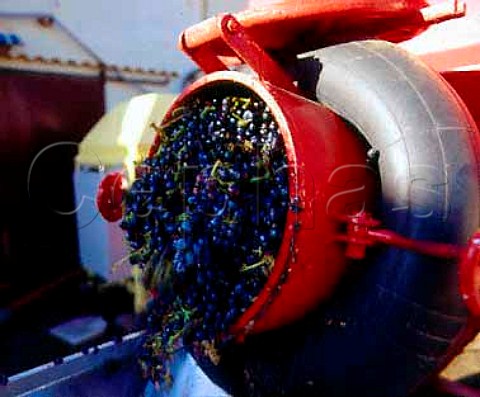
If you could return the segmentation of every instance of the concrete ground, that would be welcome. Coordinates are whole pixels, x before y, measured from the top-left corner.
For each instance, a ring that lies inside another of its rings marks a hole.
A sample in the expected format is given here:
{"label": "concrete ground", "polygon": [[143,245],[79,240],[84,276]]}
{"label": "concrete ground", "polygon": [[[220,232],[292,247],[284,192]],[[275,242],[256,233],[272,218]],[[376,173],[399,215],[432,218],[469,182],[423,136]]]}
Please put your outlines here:
{"label": "concrete ground", "polygon": [[[461,397],[474,397],[472,396],[480,397],[480,333],[470,344],[466,346],[462,354],[456,357],[444,371],[441,375],[448,380],[459,381],[463,384],[476,389],[471,391],[467,389],[461,391]],[[474,390],[476,393],[472,394]]]}
{"label": "concrete ground", "polygon": [[[480,333],[471,343],[464,348],[463,352],[454,359],[441,374],[439,380],[436,385],[433,385],[422,390],[413,397],[480,397]],[[450,382],[459,382],[454,384]]]}
{"label": "concrete ground", "polygon": [[448,379],[455,380],[463,379],[469,384],[480,387],[480,333],[470,344],[466,346],[463,353],[455,358],[451,364],[443,371],[442,375]]}

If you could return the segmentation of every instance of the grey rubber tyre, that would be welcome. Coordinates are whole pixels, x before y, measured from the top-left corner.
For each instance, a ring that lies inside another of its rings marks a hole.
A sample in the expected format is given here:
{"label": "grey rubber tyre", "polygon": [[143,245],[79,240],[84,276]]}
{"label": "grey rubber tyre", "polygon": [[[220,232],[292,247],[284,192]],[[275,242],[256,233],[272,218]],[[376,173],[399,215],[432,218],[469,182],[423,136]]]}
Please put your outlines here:
{"label": "grey rubber tyre", "polygon": [[[242,395],[267,397],[346,396],[404,397],[444,364],[454,341],[461,333],[469,317],[459,293],[457,267],[454,263],[436,259],[393,248],[384,248],[374,252],[347,277],[332,300],[298,323],[281,330],[249,338],[244,345],[235,347],[225,353],[220,366],[209,371],[211,376],[238,396]],[[385,226],[411,238],[461,244],[477,229],[479,222],[479,153],[478,133],[470,116],[454,91],[442,78],[413,56],[392,44],[380,41],[364,41],[344,44],[322,49],[303,59],[295,66],[300,87],[353,125],[379,153],[378,169],[381,186],[379,216]]]}

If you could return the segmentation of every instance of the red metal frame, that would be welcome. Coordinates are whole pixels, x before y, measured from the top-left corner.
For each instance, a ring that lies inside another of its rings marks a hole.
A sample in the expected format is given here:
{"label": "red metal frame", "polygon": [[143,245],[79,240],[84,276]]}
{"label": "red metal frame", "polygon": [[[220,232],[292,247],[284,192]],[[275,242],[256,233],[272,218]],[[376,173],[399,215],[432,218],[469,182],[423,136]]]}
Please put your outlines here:
{"label": "red metal frame", "polygon": [[470,239],[466,248],[462,253],[459,270],[460,278],[460,292],[465,303],[473,316],[480,318],[480,233],[478,232]]}
{"label": "red metal frame", "polygon": [[343,222],[347,223],[347,231],[345,235],[338,235],[337,240],[347,243],[345,255],[352,259],[365,259],[367,248],[375,245],[382,244],[416,252],[420,254],[446,259],[455,259],[459,262],[460,290],[462,297],[472,316],[480,318],[480,231],[475,233],[469,240],[466,246],[462,247],[452,244],[439,243],[430,241],[421,241],[408,238],[388,229],[380,229],[381,222],[375,219],[366,211],[353,216],[341,218]]}
{"label": "red metal frame", "polygon": [[[480,132],[480,105],[478,93],[480,90],[480,70],[474,70],[471,71],[452,71],[441,73],[443,78],[445,78],[449,84],[453,87],[455,91],[461,98],[467,107],[470,113],[477,125]],[[480,41],[479,43],[479,49],[475,52],[478,65],[480,69]],[[452,53],[451,56],[456,55]]]}
{"label": "red metal frame", "polygon": [[[390,230],[379,228],[380,224],[367,213],[341,219],[348,224],[346,235],[336,237],[337,241],[347,242],[346,257],[357,259],[365,257],[367,247],[377,244],[385,244],[427,255],[448,259],[457,259],[460,263],[460,289],[466,304],[473,316],[480,316],[480,291],[477,287],[480,283],[480,233],[475,234],[470,240],[467,247],[458,247],[453,245],[409,239]],[[214,52],[207,48],[208,40],[220,39],[238,59],[250,66],[258,75],[260,80],[270,83],[274,87],[282,88],[290,92],[298,93],[298,90],[289,77],[277,63],[262,47],[243,25],[233,15],[225,14],[209,22],[215,21],[214,33],[207,29],[201,37],[195,37],[196,46],[191,44],[188,28],[182,36],[182,48],[205,70],[209,72],[228,69],[228,65]],[[118,221],[122,215],[122,198],[126,183],[122,173],[114,173],[106,176],[100,186],[97,198],[97,204],[104,218],[110,221]],[[204,85],[208,85],[210,80],[208,75],[205,79],[186,90],[181,96],[180,101]],[[459,13],[456,5],[453,13],[446,13],[444,8],[440,8],[441,14],[430,13],[431,20],[436,20],[455,16]],[[314,2],[310,6],[316,7],[313,10],[322,15],[326,2],[320,2],[321,6]],[[159,143],[158,138],[152,146],[150,153],[154,152]],[[274,95],[277,100],[286,101],[278,92]],[[262,85],[253,87],[254,91],[265,90]],[[258,313],[260,303],[258,303],[254,311]],[[170,109],[175,109],[178,99]],[[299,17],[296,13],[291,21]],[[244,326],[247,321],[240,321]],[[239,15],[245,18],[245,13]],[[286,19],[285,15],[279,19]],[[286,132],[289,128],[284,126]],[[270,104],[275,107],[276,103]],[[259,302],[265,299],[258,299]]]}
{"label": "red metal frame", "polygon": [[[336,195],[344,188],[354,175],[363,185],[370,186],[367,179],[370,174],[364,166],[336,175],[335,183],[328,182],[334,170],[353,164],[365,164],[364,146],[338,116],[319,104],[275,85],[246,74],[230,71],[221,71],[204,76],[186,89],[171,105],[163,121],[167,124],[175,115],[175,111],[192,99],[223,90],[227,87],[241,87],[262,99],[270,109],[282,135],[288,160],[289,178],[289,196],[291,205],[299,209],[288,211],[281,245],[275,257],[275,264],[266,284],[253,303],[240,317],[230,331],[240,341],[246,333],[255,333],[273,329],[297,320],[323,300],[329,297],[342,275],[347,263],[342,246],[334,241],[338,224],[336,220],[325,215],[325,208],[329,208],[332,214],[340,214],[340,209],[345,208],[352,196],[338,195],[338,199],[329,203],[328,198]],[[150,155],[156,153],[162,139],[158,136],[151,148]],[[364,202],[367,189],[354,198],[360,203]],[[247,44],[243,48],[255,52],[255,47]],[[277,78],[277,74],[271,74],[271,80]],[[224,21],[232,21],[227,15]]]}
{"label": "red metal frame", "polygon": [[[282,56],[293,55],[336,43],[373,38],[383,39],[393,42],[401,42],[416,36],[433,24],[449,19],[465,16],[465,1],[450,0],[435,4],[430,4],[424,0],[392,0],[388,1],[362,0],[321,0],[304,0],[300,2],[294,0],[268,1],[267,7],[251,8],[234,14],[235,18],[255,42],[269,54]],[[233,48],[225,41],[220,21],[224,17],[220,15],[206,20],[185,30],[180,37],[179,48],[191,58],[206,72],[224,70],[229,65],[241,63]]]}
{"label": "red metal frame", "polygon": [[459,259],[463,249],[455,245],[439,243],[427,241],[420,241],[407,238],[399,234],[387,229],[379,229],[381,222],[375,219],[368,212],[364,212],[350,217],[346,217],[341,220],[347,223],[347,235],[338,235],[337,239],[347,243],[346,256],[352,259],[361,259],[365,258],[366,252],[366,248],[378,244],[384,244],[407,250],[413,251],[421,254],[433,256],[446,259]]}
{"label": "red metal frame", "polygon": [[[474,337],[480,331],[480,231],[476,232],[469,240],[466,246],[462,247],[456,245],[410,239],[388,229],[380,229],[381,222],[373,218],[370,214],[364,212],[353,216],[340,219],[347,224],[347,234],[337,236],[337,240],[347,243],[346,255],[352,259],[361,259],[365,257],[367,248],[379,244],[384,244],[430,256],[446,259],[455,259],[459,264],[459,287],[462,298],[470,313],[470,317],[460,333],[453,342],[447,354],[438,366],[439,371],[451,362]],[[480,397],[480,391],[457,382],[438,377],[436,372],[432,377],[422,384],[428,384],[439,392],[448,395],[456,397]]]}
{"label": "red metal frame", "polygon": [[[432,24],[465,15],[465,2],[456,0],[428,5],[424,0],[406,0],[384,1],[362,0],[326,1],[304,0],[301,8],[292,0],[267,1],[268,8],[254,8],[232,15],[228,14],[209,19],[188,29],[181,34],[179,47],[206,72],[227,71],[231,65],[245,63],[258,74],[260,80],[294,93],[298,93],[298,89],[277,61],[294,54],[341,42],[370,38],[376,38],[399,42],[415,36]],[[379,244],[383,244],[445,259],[455,260],[459,263],[460,289],[463,299],[471,314],[470,320],[456,339],[440,367],[447,364],[472,338],[480,328],[480,232],[475,233],[465,247],[429,241],[414,240],[380,227],[381,223],[365,212],[354,216],[341,218],[347,225],[346,235],[337,235],[334,239],[346,243],[345,256],[352,259],[365,258],[367,248]],[[124,188],[120,175],[110,175],[102,182],[97,200],[99,209],[106,219],[113,221],[120,219],[122,211],[121,198]],[[432,380],[432,384],[440,391],[454,395],[478,397],[480,393],[463,385],[442,379]],[[467,100],[472,94],[470,76],[444,75],[449,80],[455,80],[459,86],[464,87]],[[479,122],[476,97],[472,99],[474,118]],[[239,323],[243,329],[252,315],[247,315]],[[258,313],[264,299],[259,299],[256,308],[251,309]],[[208,84],[208,76],[200,84]],[[182,95],[190,94],[192,88]],[[158,146],[156,141],[152,148]]]}
{"label": "red metal frame", "polygon": [[[359,18],[365,9],[372,6],[371,2],[356,1],[355,4],[344,2],[333,5],[329,2],[305,1],[300,8],[295,1],[283,0],[268,8],[257,10],[248,10],[235,16],[227,14],[208,20],[185,31],[181,38],[181,48],[206,71],[211,71],[220,65],[222,71],[228,68],[228,62],[220,61],[224,55],[232,52],[238,60],[247,64],[263,79],[278,86],[294,92],[299,92],[284,71],[266,51],[274,45],[265,40],[266,32],[260,37],[255,35],[255,27],[267,23],[269,27],[279,23],[284,24],[285,32],[277,37],[277,45],[284,45],[285,34],[293,36],[306,27],[299,27],[295,23],[308,15],[312,18],[329,18],[339,12],[345,19],[347,14],[345,7],[349,10],[354,9]],[[475,234],[465,247],[428,241],[419,241],[407,238],[387,229],[377,229],[381,224],[366,213],[344,219],[348,224],[346,236],[337,236],[337,240],[347,242],[346,256],[355,259],[364,258],[367,247],[376,244],[384,244],[446,259],[457,259],[460,264],[460,290],[467,306],[473,316],[480,316],[480,233]],[[419,2],[408,2],[395,5],[403,11],[415,9],[422,15],[422,22],[417,25],[430,24],[465,15],[465,2],[454,0],[428,6],[421,7]],[[386,3],[391,5],[396,2],[375,2],[375,7],[384,7]],[[382,14],[376,8],[377,16]],[[366,32],[358,32],[359,36]],[[283,52],[289,50],[282,47]]]}
{"label": "red metal frame", "polygon": [[293,93],[299,93],[299,91],[293,83],[291,78],[263,49],[248,33],[246,29],[240,24],[236,18],[229,14],[226,14],[218,20],[221,37],[226,44],[235,52],[236,56],[249,66],[255,72],[256,72],[261,80],[266,81]]}

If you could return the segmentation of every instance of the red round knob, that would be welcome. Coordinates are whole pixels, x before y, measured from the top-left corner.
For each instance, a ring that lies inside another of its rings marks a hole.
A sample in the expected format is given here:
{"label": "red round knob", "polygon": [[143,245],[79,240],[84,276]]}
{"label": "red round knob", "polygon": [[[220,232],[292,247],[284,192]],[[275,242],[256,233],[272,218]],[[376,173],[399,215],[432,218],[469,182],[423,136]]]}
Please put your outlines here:
{"label": "red round knob", "polygon": [[127,181],[123,172],[120,171],[107,174],[100,183],[99,186],[96,199],[98,210],[99,208],[100,213],[104,219],[110,222],[115,222],[121,219],[123,214],[123,198],[127,185]]}

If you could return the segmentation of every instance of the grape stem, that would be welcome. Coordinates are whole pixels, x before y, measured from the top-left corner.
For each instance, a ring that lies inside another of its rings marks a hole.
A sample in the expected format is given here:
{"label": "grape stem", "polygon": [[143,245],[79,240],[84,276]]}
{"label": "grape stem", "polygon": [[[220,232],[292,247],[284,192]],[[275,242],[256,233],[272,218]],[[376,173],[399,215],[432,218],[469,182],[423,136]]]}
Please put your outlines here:
{"label": "grape stem", "polygon": [[274,260],[273,256],[269,255],[264,255],[264,257],[259,261],[251,265],[243,264],[240,270],[242,272],[244,272],[252,270],[264,265],[266,265],[270,268],[274,265]]}

